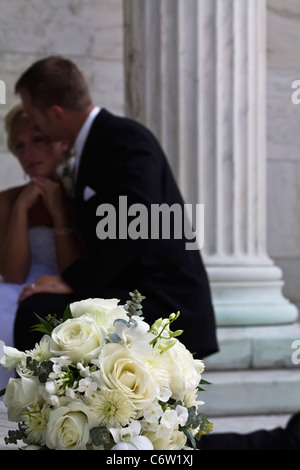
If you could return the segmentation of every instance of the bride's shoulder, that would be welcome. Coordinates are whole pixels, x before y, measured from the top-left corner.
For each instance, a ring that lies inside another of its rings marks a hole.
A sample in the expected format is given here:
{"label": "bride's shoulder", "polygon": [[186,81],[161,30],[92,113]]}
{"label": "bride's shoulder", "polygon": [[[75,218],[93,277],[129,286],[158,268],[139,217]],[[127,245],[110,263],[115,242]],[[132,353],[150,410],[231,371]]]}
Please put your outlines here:
{"label": "bride's shoulder", "polygon": [[14,187],[1,191],[0,192],[0,203],[2,206],[5,205],[13,205],[15,201],[24,188],[26,186],[24,185],[20,186]]}

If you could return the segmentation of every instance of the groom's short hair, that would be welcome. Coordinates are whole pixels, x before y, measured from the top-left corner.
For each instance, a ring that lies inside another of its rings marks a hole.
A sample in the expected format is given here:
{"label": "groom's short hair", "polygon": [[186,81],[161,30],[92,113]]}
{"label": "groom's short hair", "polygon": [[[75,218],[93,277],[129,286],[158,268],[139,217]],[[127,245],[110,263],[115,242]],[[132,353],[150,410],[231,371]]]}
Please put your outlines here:
{"label": "groom's short hair", "polygon": [[80,111],[85,110],[91,103],[91,99],[89,89],[84,76],[75,63],[61,56],[50,56],[36,62],[24,72],[15,85],[15,92],[19,94],[22,90],[26,90],[29,94],[31,99],[32,105],[42,110],[44,110],[53,105],[57,105],[66,109]]}

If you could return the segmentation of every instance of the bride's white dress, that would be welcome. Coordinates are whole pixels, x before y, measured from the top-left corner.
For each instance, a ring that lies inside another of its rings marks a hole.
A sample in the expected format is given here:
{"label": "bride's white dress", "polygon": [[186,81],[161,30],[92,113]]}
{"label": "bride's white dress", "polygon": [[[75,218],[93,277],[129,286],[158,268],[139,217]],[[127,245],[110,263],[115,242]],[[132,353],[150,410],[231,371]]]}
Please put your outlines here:
{"label": "bride's white dress", "polygon": [[[8,346],[14,346],[13,339],[13,332],[15,315],[17,310],[17,304],[19,296],[25,285],[35,282],[39,276],[47,274],[55,274],[59,273],[56,258],[56,253],[53,229],[43,226],[40,226],[29,229],[29,235],[31,250],[31,260],[32,258],[31,268],[25,283],[21,285],[0,282],[0,342],[3,341]],[[0,390],[6,387],[9,378],[12,374],[7,373],[6,369],[0,365]]]}

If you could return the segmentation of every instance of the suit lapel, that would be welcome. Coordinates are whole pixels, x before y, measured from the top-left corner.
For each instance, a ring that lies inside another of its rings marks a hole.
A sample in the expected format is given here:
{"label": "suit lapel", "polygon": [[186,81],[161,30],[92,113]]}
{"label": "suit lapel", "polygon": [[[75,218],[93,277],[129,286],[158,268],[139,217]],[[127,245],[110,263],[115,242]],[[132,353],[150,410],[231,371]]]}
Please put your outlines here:
{"label": "suit lapel", "polygon": [[96,166],[100,167],[100,158],[98,163],[95,158],[95,150],[99,151],[100,143],[105,137],[105,127],[107,123],[113,116],[109,112],[104,109],[102,109],[95,118],[85,143],[83,149],[78,170],[75,197],[77,206],[81,204],[84,199],[83,197],[86,186],[89,186],[89,177],[94,176],[90,173],[95,171]]}

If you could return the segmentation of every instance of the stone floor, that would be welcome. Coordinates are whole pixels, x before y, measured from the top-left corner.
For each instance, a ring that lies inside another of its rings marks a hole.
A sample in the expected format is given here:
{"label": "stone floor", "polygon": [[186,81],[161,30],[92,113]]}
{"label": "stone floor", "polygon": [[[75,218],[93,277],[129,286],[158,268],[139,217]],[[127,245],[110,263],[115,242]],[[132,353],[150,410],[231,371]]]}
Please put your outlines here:
{"label": "stone floor", "polygon": [[[284,427],[289,418],[289,415],[261,415],[259,416],[240,416],[216,418],[212,417],[209,418],[214,425],[214,432],[232,432],[245,433],[260,429],[273,429],[280,426]],[[6,445],[4,442],[4,437],[6,437],[9,429],[16,428],[16,424],[8,422],[5,408],[2,401],[0,401],[0,450],[6,450],[17,449],[17,446],[11,445]]]}

